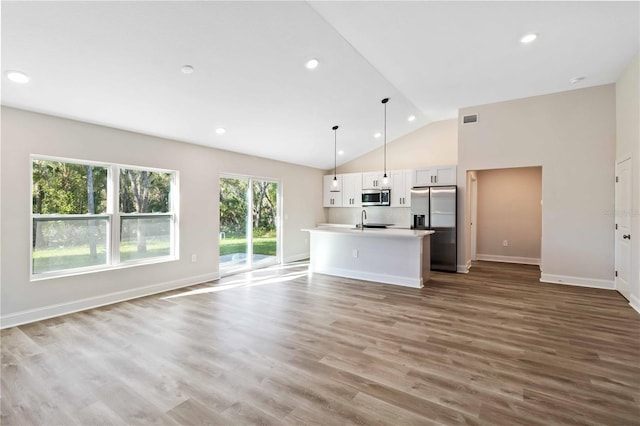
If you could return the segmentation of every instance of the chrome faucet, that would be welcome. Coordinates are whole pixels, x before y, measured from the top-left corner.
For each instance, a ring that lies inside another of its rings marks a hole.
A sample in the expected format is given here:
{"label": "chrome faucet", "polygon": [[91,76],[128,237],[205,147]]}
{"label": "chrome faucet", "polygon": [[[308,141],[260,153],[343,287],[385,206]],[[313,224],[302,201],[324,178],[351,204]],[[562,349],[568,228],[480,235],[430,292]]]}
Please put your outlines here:
{"label": "chrome faucet", "polygon": [[361,213],[361,222],[360,227],[363,232],[364,229],[364,219],[368,218],[367,217],[366,212],[367,211],[363,209]]}

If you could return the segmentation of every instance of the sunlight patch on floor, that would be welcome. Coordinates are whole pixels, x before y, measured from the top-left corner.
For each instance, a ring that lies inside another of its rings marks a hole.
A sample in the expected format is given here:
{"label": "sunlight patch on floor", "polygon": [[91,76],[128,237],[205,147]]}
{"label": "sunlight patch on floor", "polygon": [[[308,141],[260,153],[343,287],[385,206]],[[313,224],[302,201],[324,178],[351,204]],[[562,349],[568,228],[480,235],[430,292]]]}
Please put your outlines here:
{"label": "sunlight patch on floor", "polygon": [[[308,275],[307,267],[309,262],[302,262],[288,265],[279,265],[247,273],[248,276],[210,287],[188,291],[178,294],[164,297],[163,300],[168,299],[219,292],[225,290],[247,287],[251,287],[288,282]],[[291,272],[283,274],[281,271],[287,269],[300,268],[304,266],[304,270],[297,272]]]}

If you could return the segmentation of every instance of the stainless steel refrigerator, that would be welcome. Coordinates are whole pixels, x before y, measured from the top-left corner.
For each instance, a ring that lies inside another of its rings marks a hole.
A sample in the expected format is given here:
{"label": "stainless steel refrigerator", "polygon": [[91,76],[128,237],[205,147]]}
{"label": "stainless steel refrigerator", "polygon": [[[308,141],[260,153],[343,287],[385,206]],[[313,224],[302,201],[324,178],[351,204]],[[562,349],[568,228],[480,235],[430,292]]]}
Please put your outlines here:
{"label": "stainless steel refrigerator", "polygon": [[411,228],[416,229],[426,229],[436,231],[431,236],[431,269],[440,271],[457,272],[457,186],[435,186],[433,187],[414,187],[411,191]]}

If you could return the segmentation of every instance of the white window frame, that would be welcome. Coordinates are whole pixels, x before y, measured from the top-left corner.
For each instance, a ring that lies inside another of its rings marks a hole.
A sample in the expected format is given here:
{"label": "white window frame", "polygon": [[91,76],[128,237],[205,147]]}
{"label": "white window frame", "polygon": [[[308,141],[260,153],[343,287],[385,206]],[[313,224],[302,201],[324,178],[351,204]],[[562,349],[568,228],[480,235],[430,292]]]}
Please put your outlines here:
{"label": "white window frame", "polygon": [[[29,203],[30,219],[29,223],[30,267],[30,281],[37,281],[55,278],[71,276],[148,264],[161,263],[179,260],[179,172],[175,170],[102,162],[69,158],[38,155],[31,155],[29,159],[30,163],[30,194]],[[106,212],[94,214],[33,214],[33,162],[37,160],[96,166],[107,168],[107,189]],[[39,219],[48,220],[74,220],[107,219],[106,241],[107,247],[106,260],[105,264],[53,271],[33,274],[33,227],[34,221]],[[120,213],[119,208],[119,182],[121,169],[127,169],[160,173],[167,173],[171,175],[171,180],[169,196],[169,212],[163,213]],[[168,217],[172,217],[170,229],[170,254],[165,256],[157,256],[120,262],[120,226],[122,218],[131,217]]]}

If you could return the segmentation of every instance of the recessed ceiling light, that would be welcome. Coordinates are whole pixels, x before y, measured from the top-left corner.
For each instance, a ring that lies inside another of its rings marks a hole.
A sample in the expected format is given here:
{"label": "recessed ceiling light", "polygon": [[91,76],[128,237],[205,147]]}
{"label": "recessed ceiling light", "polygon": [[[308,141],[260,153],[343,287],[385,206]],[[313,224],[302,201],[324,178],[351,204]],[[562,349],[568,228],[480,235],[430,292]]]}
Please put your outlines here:
{"label": "recessed ceiling light", "polygon": [[408,121],[411,122],[415,120],[416,118],[416,116],[415,115],[411,115],[408,117]]}
{"label": "recessed ceiling light", "polygon": [[194,71],[194,67],[190,65],[183,65],[181,68],[182,73],[187,74],[192,74]]}
{"label": "recessed ceiling light", "polygon": [[226,133],[226,129],[219,127],[221,128],[216,128],[215,130],[216,134],[222,135],[222,134]]}
{"label": "recessed ceiling light", "polygon": [[579,83],[585,79],[584,75],[579,77],[575,77],[569,80],[571,84],[575,84]]}
{"label": "recessed ceiling light", "polygon": [[338,155],[344,155],[344,151],[343,150],[339,150],[338,153]]}
{"label": "recessed ceiling light", "polygon": [[533,33],[531,33],[523,36],[520,40],[521,43],[526,44],[530,43],[537,39],[537,34]]}
{"label": "recessed ceiling light", "polygon": [[376,138],[380,138],[382,135],[382,133],[378,132],[374,134],[373,137]]}
{"label": "recessed ceiling light", "polygon": [[317,59],[313,58],[304,63],[306,68],[311,70],[317,68],[318,64],[319,66],[319,62]]}
{"label": "recessed ceiling light", "polygon": [[6,74],[7,78],[11,81],[15,83],[23,84],[27,83],[30,79],[28,75],[22,72],[13,70],[11,71],[7,71]]}

